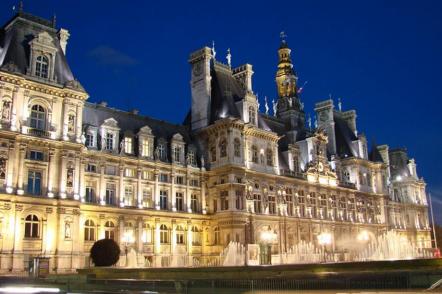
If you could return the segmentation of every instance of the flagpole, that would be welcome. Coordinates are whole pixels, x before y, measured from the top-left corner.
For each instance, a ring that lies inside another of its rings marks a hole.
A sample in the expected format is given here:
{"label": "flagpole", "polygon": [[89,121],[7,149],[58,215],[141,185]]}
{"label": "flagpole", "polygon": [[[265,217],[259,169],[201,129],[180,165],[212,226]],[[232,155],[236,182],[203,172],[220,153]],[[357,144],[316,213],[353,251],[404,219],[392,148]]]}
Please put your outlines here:
{"label": "flagpole", "polygon": [[437,243],[435,227],[434,218],[432,203],[432,200],[431,193],[427,194],[429,195],[430,209],[432,223],[433,235],[435,248],[438,248]]}

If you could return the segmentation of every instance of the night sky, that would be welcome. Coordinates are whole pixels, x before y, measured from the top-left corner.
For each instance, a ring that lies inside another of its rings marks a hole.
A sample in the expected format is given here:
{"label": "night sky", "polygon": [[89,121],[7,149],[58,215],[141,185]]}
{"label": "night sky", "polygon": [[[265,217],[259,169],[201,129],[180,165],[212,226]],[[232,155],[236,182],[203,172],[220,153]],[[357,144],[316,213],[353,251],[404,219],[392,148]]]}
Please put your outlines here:
{"label": "night sky", "polygon": [[[58,27],[69,29],[71,36],[67,48],[67,57],[75,75],[89,93],[91,102],[107,101],[110,106],[126,110],[137,108],[142,114],[178,123],[182,122],[190,106],[190,69],[187,61],[190,53],[206,45],[210,47],[213,39],[216,43],[217,59],[224,60],[227,48],[231,48],[233,67],[250,62],[254,67],[253,87],[261,101],[267,95],[270,100],[276,96],[275,75],[280,32],[285,31],[288,36],[287,41],[292,50],[292,58],[301,83],[308,81],[301,98],[307,111],[313,114],[314,103],[331,97],[342,99],[344,110],[356,109],[358,131],[366,134],[368,141],[395,147],[407,147],[410,156],[416,159],[419,174],[425,179],[432,194],[437,221],[442,224],[442,186],[440,169],[442,165],[441,105],[442,65],[442,1],[267,1],[249,1],[79,1],[29,1],[24,1],[24,11],[48,18],[56,14]],[[0,17],[3,24],[13,16],[13,5],[18,6],[18,1],[2,0]]]}

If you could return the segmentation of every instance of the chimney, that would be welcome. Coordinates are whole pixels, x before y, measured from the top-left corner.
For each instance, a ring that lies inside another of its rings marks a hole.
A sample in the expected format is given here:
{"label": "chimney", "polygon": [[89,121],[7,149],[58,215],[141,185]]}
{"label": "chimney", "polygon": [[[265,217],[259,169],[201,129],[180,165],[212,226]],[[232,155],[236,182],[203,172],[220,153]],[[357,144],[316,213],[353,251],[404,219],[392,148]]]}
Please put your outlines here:
{"label": "chimney", "polygon": [[58,32],[58,36],[61,48],[64,54],[65,56],[66,54],[66,50],[67,42],[70,36],[69,31],[65,29],[61,28]]}
{"label": "chimney", "polygon": [[252,76],[254,72],[253,73],[252,65],[250,64],[246,64],[233,69],[233,77],[234,77],[244,85],[245,89],[248,93],[252,93]]}

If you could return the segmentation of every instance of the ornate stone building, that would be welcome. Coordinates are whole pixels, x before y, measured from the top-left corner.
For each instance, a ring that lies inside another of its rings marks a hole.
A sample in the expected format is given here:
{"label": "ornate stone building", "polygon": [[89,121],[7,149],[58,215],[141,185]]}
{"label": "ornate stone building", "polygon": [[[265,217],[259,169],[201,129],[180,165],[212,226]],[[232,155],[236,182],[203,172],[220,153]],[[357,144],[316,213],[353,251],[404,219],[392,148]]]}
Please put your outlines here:
{"label": "ornate stone building", "polygon": [[94,104],[86,102],[89,96],[70,70],[66,57],[69,31],[57,28],[53,22],[20,11],[0,30],[0,272],[25,272],[34,256],[50,257],[50,271],[59,273],[71,271],[89,264],[88,252],[94,241],[103,238],[114,238],[126,252],[135,252],[138,266],[169,266],[171,254],[202,263],[219,254],[231,240],[245,244],[258,243],[261,231],[270,230],[276,234],[272,250],[276,253],[283,253],[302,240],[316,244],[319,233],[328,232],[333,236],[328,250],[338,253],[348,251],[360,231],[368,232],[371,238],[394,229],[419,247],[431,247],[424,180],[417,177],[416,165],[403,149],[392,150],[386,145],[374,146],[369,153],[365,136],[357,131],[356,111],[336,109],[331,99],[315,104],[317,120],[314,127],[305,117],[297,77],[286,41],[281,42],[276,80],[278,96],[270,116],[267,101],[265,114],[259,111],[259,103],[252,87],[252,66],[248,64],[233,68],[229,56],[227,65],[216,61],[214,50],[206,47],[190,54],[191,80],[191,109],[182,125],[177,125],[109,107],[104,103]]}

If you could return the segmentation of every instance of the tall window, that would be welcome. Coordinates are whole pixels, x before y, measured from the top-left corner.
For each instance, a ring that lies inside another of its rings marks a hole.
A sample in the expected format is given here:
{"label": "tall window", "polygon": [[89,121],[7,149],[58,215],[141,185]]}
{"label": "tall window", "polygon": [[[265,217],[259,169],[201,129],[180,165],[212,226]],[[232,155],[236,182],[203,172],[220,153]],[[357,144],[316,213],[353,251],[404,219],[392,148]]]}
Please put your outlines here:
{"label": "tall window", "polygon": [[286,195],[287,210],[287,214],[290,216],[293,216],[293,196],[291,195]]}
{"label": "tall window", "polygon": [[250,106],[249,109],[249,122],[253,124],[256,124],[255,110],[253,106]]}
{"label": "tall window", "polygon": [[158,153],[159,159],[164,160],[165,160],[166,156],[166,152],[164,144],[159,144],[158,147]]}
{"label": "tall window", "polygon": [[175,146],[173,150],[173,160],[176,162],[181,162],[181,152],[182,148],[179,146]]}
{"label": "tall window", "polygon": [[42,176],[41,172],[37,171],[29,171],[28,174],[28,181],[27,190],[28,194],[35,195],[41,195],[41,184]]}
{"label": "tall window", "polygon": [[84,240],[87,241],[95,241],[95,225],[93,221],[91,220],[86,220],[84,228]]}
{"label": "tall window", "polygon": [[85,201],[89,203],[94,203],[95,201],[95,192],[93,187],[91,186],[86,186],[85,195]]}
{"label": "tall window", "polygon": [[225,138],[222,138],[220,141],[219,145],[220,151],[220,157],[222,158],[227,156],[227,143]]}
{"label": "tall window", "polygon": [[262,213],[261,199],[261,195],[257,194],[254,194],[253,196],[254,212],[257,213]]}
{"label": "tall window", "polygon": [[144,208],[150,207],[151,199],[151,191],[150,187],[148,187],[143,189],[143,202],[142,204]]}
{"label": "tall window", "polygon": [[182,226],[180,225],[179,224],[176,228],[176,243],[179,244],[185,244],[185,232]]}
{"label": "tall window", "polygon": [[46,114],[45,108],[42,106],[37,104],[32,106],[31,110],[30,123],[31,128],[39,129],[40,130],[44,130],[45,128]]}
{"label": "tall window", "polygon": [[192,194],[191,197],[191,208],[192,212],[197,212],[198,210],[198,201],[197,196],[196,194]]}
{"label": "tall window", "polygon": [[48,78],[48,74],[49,62],[48,58],[44,56],[38,56],[36,60],[35,69],[35,74],[37,77],[44,78]]}
{"label": "tall window", "polygon": [[188,155],[187,164],[194,166],[195,165],[196,165],[195,155],[195,151],[194,150],[190,150],[188,151]]}
{"label": "tall window", "polygon": [[35,215],[28,215],[25,219],[25,238],[39,238],[39,220],[37,216]]}
{"label": "tall window", "polygon": [[160,227],[160,242],[161,244],[165,244],[169,243],[169,233],[168,229],[166,225],[162,224]]}
{"label": "tall window", "polygon": [[133,200],[133,186],[131,185],[126,185],[125,188],[125,198],[124,200],[125,206],[132,206],[134,205]]}
{"label": "tall window", "polygon": [[269,196],[268,198],[269,214],[276,214],[276,207],[275,196]]}
{"label": "tall window", "polygon": [[234,156],[237,157],[241,157],[241,144],[239,138],[235,138],[234,141]]}
{"label": "tall window", "polygon": [[141,156],[146,157],[150,156],[149,155],[149,141],[147,139],[143,139],[141,145],[142,143],[141,148]]}
{"label": "tall window", "polygon": [[236,197],[236,209],[239,210],[243,210],[244,208],[244,202],[243,191],[241,190],[237,190],[235,191]]}
{"label": "tall window", "polygon": [[176,195],[176,207],[177,211],[183,211],[184,209],[184,197],[182,192],[177,192]]}
{"label": "tall window", "polygon": [[199,227],[193,226],[191,230],[192,234],[192,245],[197,246],[201,245],[201,231],[197,228]]}
{"label": "tall window", "polygon": [[266,157],[267,165],[269,166],[273,166],[273,153],[271,149],[267,149],[266,152]]}
{"label": "tall window", "polygon": [[160,190],[160,209],[165,210],[169,209],[168,208],[168,198],[167,191],[163,190]]}
{"label": "tall window", "polygon": [[105,145],[105,149],[108,150],[113,150],[113,146],[114,136],[112,133],[107,133],[106,136]]}
{"label": "tall window", "polygon": [[129,137],[126,137],[124,140],[124,152],[130,154],[132,153],[132,143],[133,139]]}
{"label": "tall window", "polygon": [[252,162],[254,163],[258,163],[258,150],[257,146],[253,145],[251,148],[252,156]]}
{"label": "tall window", "polygon": [[107,221],[105,224],[105,239],[111,239],[115,240],[115,227],[113,222],[111,221]]}
{"label": "tall window", "polygon": [[105,201],[107,205],[115,205],[115,193],[116,189],[115,188],[115,184],[111,183],[107,183],[106,186],[106,188]]}
{"label": "tall window", "polygon": [[86,136],[86,140],[85,145],[88,147],[93,147],[94,145],[94,135],[91,133],[87,133]]}
{"label": "tall window", "polygon": [[293,170],[295,173],[299,173],[300,172],[299,161],[298,156],[296,153],[293,157]]}
{"label": "tall window", "polygon": [[214,230],[214,245],[219,245],[220,243],[220,232],[219,227],[215,227]]}
{"label": "tall window", "polygon": [[229,206],[228,193],[228,191],[221,191],[220,194],[221,210],[228,210]]}
{"label": "tall window", "polygon": [[216,161],[216,148],[217,147],[213,146],[210,148],[211,160],[212,162]]}

